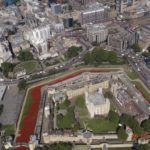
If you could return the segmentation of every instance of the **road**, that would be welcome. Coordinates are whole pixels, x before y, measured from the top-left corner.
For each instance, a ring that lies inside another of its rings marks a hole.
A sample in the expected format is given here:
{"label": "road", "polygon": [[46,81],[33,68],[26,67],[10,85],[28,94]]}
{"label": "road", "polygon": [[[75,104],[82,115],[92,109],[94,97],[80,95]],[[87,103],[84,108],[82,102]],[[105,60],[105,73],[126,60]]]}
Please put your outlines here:
{"label": "road", "polygon": [[128,60],[129,64],[130,64],[134,71],[138,74],[140,78],[150,91],[150,71],[146,66],[144,60],[141,59],[141,56],[137,56],[135,53],[131,53],[130,55],[129,53]]}
{"label": "road", "polygon": [[[78,56],[75,57],[69,60],[62,65],[63,64],[59,64],[54,66],[49,70],[46,69],[48,68],[44,68],[43,71],[33,73],[29,75],[25,75],[24,78],[24,79],[29,80],[33,77],[31,76],[37,75],[41,75],[39,74],[43,75],[43,78],[47,76],[49,76],[49,71],[51,70],[55,70],[55,68],[58,72],[62,70],[68,70],[72,68],[73,68],[73,66],[77,63],[81,62],[82,61],[85,54],[93,49],[92,45],[87,41],[85,41],[81,36],[78,40],[80,44],[81,44],[83,49]],[[22,80],[22,78],[20,79],[5,79],[4,81],[0,81],[0,84],[10,85],[17,84]],[[79,36],[80,32],[76,31],[70,32],[71,31],[67,32],[66,31],[66,36],[70,37],[75,36],[73,37]]]}

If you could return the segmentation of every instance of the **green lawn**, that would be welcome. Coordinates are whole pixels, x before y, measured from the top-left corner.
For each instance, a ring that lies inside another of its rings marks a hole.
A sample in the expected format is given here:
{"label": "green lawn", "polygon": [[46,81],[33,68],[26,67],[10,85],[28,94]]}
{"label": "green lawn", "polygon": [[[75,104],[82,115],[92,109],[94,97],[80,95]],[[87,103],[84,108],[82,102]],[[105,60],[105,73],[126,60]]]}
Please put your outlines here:
{"label": "green lawn", "polygon": [[15,129],[14,125],[3,125],[3,127],[2,127],[5,131],[5,135],[7,136],[16,134],[15,133]]}
{"label": "green lawn", "polygon": [[132,81],[132,82],[136,87],[143,95],[146,100],[150,101],[150,93],[148,93],[148,92],[145,88],[144,86],[143,88],[143,86],[140,82],[136,81]]}
{"label": "green lawn", "polygon": [[128,77],[132,80],[138,79],[138,75],[135,71],[131,70],[127,71],[127,73]]}
{"label": "green lawn", "polygon": [[117,123],[115,124],[111,122],[106,118],[90,118],[89,113],[86,106],[84,96],[80,96],[76,98],[75,105],[79,110],[77,111],[79,112],[80,124],[82,128],[85,128],[85,124],[86,126],[86,127],[93,131],[93,133],[99,133],[111,131],[116,131],[116,129],[118,125]]}
{"label": "green lawn", "polygon": [[80,124],[83,129],[84,127],[84,122],[90,118],[89,113],[86,106],[85,101],[85,99],[83,95],[82,96],[78,96],[75,101],[75,106],[78,110],[80,120]]}
{"label": "green lawn", "polygon": [[94,119],[90,119],[85,122],[88,128],[92,130],[94,134],[95,133],[96,134],[100,133],[104,133],[110,131],[116,131],[116,129],[118,125],[117,123],[115,124],[109,121],[108,119],[104,118],[92,118]]}
{"label": "green lawn", "polygon": [[59,115],[61,114],[57,115],[57,127],[60,129],[72,128],[73,126],[76,122],[75,116],[74,113],[74,107],[69,107],[67,110],[67,114],[62,117],[62,116]]}
{"label": "green lawn", "polygon": [[28,93],[28,95],[26,100],[25,105],[23,109],[23,114],[22,114],[20,123],[19,128],[21,128],[25,118],[28,113],[30,105],[31,105],[33,101],[32,95],[32,91],[31,89]]}
{"label": "green lawn", "polygon": [[85,108],[86,107],[85,104],[84,96],[78,96],[75,101],[75,106],[81,108]]}
{"label": "green lawn", "polygon": [[29,74],[41,69],[41,68],[37,61],[31,60],[33,61],[26,61],[19,64],[15,67],[14,72],[23,71],[21,70],[25,69],[27,74]]}
{"label": "green lawn", "polygon": [[60,104],[58,104],[59,109],[68,109],[69,105],[70,105],[70,101],[66,100]]}
{"label": "green lawn", "polygon": [[88,146],[86,145],[74,145],[73,150],[87,150],[88,148]]}

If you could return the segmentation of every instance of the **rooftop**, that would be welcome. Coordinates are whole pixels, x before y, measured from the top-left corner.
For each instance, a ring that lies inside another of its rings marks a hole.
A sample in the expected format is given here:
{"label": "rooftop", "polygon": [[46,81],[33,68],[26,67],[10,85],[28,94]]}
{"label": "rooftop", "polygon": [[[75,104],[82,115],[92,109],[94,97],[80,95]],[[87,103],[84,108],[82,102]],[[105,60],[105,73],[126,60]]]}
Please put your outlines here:
{"label": "rooftop", "polygon": [[103,95],[97,92],[93,92],[95,93],[89,93],[87,98],[89,98],[87,100],[91,103],[93,103],[95,105],[99,105],[107,103],[106,102],[106,100]]}

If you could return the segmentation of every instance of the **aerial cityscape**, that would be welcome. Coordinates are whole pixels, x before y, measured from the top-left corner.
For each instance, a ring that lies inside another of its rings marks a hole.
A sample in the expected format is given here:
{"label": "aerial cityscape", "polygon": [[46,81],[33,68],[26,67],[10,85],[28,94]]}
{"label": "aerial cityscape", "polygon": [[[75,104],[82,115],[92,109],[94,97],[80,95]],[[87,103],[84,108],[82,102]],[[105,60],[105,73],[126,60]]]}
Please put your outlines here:
{"label": "aerial cityscape", "polygon": [[150,0],[0,0],[0,150],[150,150]]}

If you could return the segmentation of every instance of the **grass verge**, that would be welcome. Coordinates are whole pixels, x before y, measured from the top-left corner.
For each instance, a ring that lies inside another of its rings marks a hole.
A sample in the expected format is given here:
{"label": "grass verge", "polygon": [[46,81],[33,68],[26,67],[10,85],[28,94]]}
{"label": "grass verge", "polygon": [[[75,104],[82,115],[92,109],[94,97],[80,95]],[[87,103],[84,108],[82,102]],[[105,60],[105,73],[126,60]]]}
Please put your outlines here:
{"label": "grass verge", "polygon": [[132,70],[128,70],[127,73],[128,77],[132,80],[135,80],[139,78],[137,73],[136,72]]}
{"label": "grass verge", "polygon": [[30,105],[31,105],[33,101],[32,94],[32,90],[29,90],[27,97],[25,100],[25,105],[23,109],[23,114],[22,112],[21,120],[19,126],[20,130],[21,129],[25,118],[28,113]]}
{"label": "grass verge", "polygon": [[146,100],[150,101],[150,94],[140,82],[136,81],[132,81],[132,82],[135,86],[142,94],[143,96]]}
{"label": "grass verge", "polygon": [[2,129],[6,130],[5,131],[5,135],[7,136],[16,134],[15,133],[15,126],[13,125],[3,125]]}

